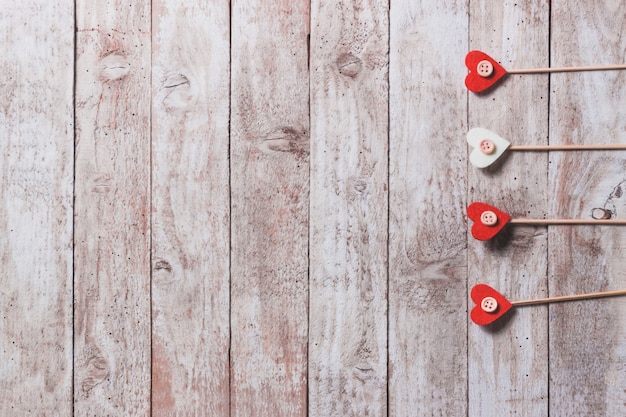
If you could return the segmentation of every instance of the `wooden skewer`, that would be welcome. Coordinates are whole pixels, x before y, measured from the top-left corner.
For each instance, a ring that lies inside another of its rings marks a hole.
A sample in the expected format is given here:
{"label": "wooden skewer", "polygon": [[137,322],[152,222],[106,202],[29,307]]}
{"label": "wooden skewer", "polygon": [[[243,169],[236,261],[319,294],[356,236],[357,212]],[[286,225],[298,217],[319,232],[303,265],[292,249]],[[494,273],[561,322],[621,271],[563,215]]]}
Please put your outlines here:
{"label": "wooden skewer", "polygon": [[598,71],[619,70],[626,69],[626,64],[562,67],[536,68],[518,69],[508,70],[504,68],[499,64],[493,58],[481,51],[474,50],[469,52],[466,56],[465,62],[469,72],[465,80],[466,87],[471,91],[477,93],[481,92],[491,87],[507,74],[525,74],[548,73],[566,72],[587,71]]}
{"label": "wooden skewer", "polygon": [[514,219],[510,219],[509,223],[516,224],[539,224],[544,225],[548,224],[555,225],[570,225],[574,224],[591,225],[626,225],[626,219],[617,219],[613,220],[607,219],[544,219],[522,218],[518,218]]}
{"label": "wooden skewer", "polygon": [[510,302],[514,306],[524,306],[542,304],[556,302],[568,301],[577,300],[598,298],[615,296],[626,295],[626,290],[615,290],[617,291],[598,292],[585,294],[566,296],[559,296],[540,299],[529,300],[525,300]]}
{"label": "wooden skewer", "polygon": [[509,311],[512,307],[525,306],[567,301],[580,300],[626,295],[626,289],[611,291],[597,292],[585,294],[551,297],[539,299],[525,300],[510,302],[507,298],[491,287],[485,284],[477,284],[472,289],[470,294],[472,299],[476,304],[469,314],[473,322],[481,326],[490,324],[497,320]]}
{"label": "wooden skewer", "polygon": [[541,73],[564,72],[593,71],[618,70],[626,69],[626,64],[620,64],[618,65],[594,66],[561,67],[542,68],[526,69],[522,69],[506,70],[507,73],[512,74],[526,74]]}
{"label": "wooden skewer", "polygon": [[468,206],[467,211],[468,217],[475,222],[470,230],[473,237],[479,240],[488,240],[496,236],[508,223],[515,224],[554,225],[611,225],[613,226],[626,225],[626,219],[611,219],[612,212],[602,208],[596,208],[592,210],[591,218],[568,219],[540,218],[513,218],[508,214],[488,204],[481,202],[473,202]]}
{"label": "wooden skewer", "polygon": [[573,145],[527,145],[529,146],[521,145],[515,145],[509,146],[508,150],[515,151],[544,151],[575,150],[626,150],[626,144],[600,144],[578,145]]}

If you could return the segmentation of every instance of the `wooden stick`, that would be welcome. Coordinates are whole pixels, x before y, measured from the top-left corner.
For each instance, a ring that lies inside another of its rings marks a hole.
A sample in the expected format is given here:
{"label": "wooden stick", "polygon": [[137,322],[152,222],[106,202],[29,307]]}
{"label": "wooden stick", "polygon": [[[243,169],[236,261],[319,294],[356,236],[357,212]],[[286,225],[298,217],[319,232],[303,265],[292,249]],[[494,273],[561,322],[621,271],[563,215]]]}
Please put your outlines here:
{"label": "wooden stick", "polygon": [[508,223],[517,224],[536,224],[545,225],[549,224],[558,225],[570,225],[574,224],[589,225],[626,225],[626,219],[617,219],[613,220],[607,219],[544,219],[522,218],[512,219]]}
{"label": "wooden stick", "polygon": [[594,66],[563,67],[545,68],[524,69],[506,70],[508,74],[528,74],[541,73],[564,72],[593,71],[614,70],[619,70],[626,69],[626,64],[620,64],[618,65]]}
{"label": "wooden stick", "polygon": [[617,291],[597,292],[593,293],[576,295],[566,296],[561,296],[553,297],[531,300],[526,300],[511,302],[512,306],[524,306],[542,304],[554,302],[559,302],[577,300],[598,298],[615,296],[626,295],[626,290],[615,290]]}
{"label": "wooden stick", "polygon": [[571,145],[520,145],[509,146],[508,150],[515,151],[544,151],[575,150],[626,150],[626,144],[600,144],[578,145],[571,144]]}

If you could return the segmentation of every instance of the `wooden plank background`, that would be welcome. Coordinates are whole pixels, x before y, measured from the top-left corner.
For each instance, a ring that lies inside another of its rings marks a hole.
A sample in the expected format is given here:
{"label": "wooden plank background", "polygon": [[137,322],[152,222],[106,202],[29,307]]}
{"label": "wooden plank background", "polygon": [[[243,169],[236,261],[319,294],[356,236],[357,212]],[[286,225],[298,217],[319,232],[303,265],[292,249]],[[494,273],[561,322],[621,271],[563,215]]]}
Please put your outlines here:
{"label": "wooden plank background", "polygon": [[626,288],[626,228],[606,226],[511,226],[491,242],[473,240],[464,209],[473,201],[490,202],[517,217],[586,218],[597,208],[626,219],[626,158],[624,152],[512,152],[498,165],[481,171],[469,164],[465,133],[474,126],[492,129],[515,144],[626,143],[626,75],[625,71],[509,76],[487,93],[476,95],[464,89],[464,55],[471,49],[484,50],[509,68],[626,63],[626,6],[620,0],[528,2],[372,0],[98,1],[1,0],[0,15],[0,90],[0,416],[417,416],[618,416],[626,414],[626,300],[617,298],[518,308],[496,325],[481,329],[469,321],[470,287],[481,281],[496,287],[513,300]]}

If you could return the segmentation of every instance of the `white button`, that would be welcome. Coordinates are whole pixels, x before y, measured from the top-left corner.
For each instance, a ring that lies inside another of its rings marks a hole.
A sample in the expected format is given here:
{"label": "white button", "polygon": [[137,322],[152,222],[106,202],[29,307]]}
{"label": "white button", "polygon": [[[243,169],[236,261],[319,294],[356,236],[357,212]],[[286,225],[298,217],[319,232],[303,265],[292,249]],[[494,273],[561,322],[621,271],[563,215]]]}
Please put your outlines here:
{"label": "white button", "polygon": [[487,60],[483,60],[478,63],[477,67],[477,71],[480,76],[486,78],[492,75],[493,71],[493,66],[491,62]]}
{"label": "white button", "polygon": [[494,312],[498,308],[498,304],[496,300],[492,297],[485,297],[481,302],[481,306],[482,310],[488,313],[490,313]]}
{"label": "white button", "polygon": [[490,155],[494,153],[496,149],[494,142],[489,139],[484,139],[480,142],[479,147],[481,152],[487,155]]}
{"label": "white button", "polygon": [[498,221],[497,216],[493,211],[484,211],[481,215],[480,219],[482,224],[486,226],[492,226],[496,225]]}

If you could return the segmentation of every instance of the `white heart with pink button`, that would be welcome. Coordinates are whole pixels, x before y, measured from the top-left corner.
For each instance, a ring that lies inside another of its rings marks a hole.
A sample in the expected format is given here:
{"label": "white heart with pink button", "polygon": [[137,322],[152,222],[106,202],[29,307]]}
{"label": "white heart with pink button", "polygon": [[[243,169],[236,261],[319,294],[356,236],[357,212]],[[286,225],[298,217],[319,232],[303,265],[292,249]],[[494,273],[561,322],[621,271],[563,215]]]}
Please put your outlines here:
{"label": "white heart with pink button", "polygon": [[472,128],[467,135],[467,142],[473,149],[469,157],[471,163],[478,168],[485,168],[491,165],[503,155],[510,145],[509,142],[495,133],[485,128]]}

